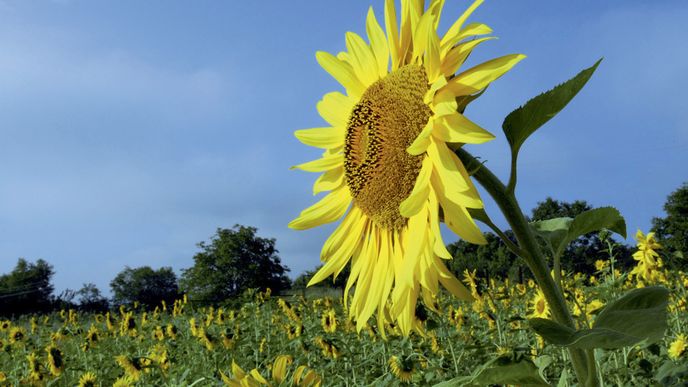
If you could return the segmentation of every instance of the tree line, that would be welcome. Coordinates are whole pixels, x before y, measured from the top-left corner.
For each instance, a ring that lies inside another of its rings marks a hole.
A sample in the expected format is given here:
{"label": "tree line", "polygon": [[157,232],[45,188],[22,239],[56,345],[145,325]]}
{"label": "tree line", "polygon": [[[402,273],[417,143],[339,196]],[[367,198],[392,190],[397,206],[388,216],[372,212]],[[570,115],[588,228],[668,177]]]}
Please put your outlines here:
{"label": "tree line", "polygon": [[[32,263],[21,257],[11,272],[0,276],[0,314],[5,316],[45,312],[58,309],[72,308],[88,311],[104,311],[116,306],[137,304],[145,308],[153,308],[163,301],[170,304],[184,294],[191,302],[204,305],[237,302],[247,289],[270,289],[277,293],[292,289],[303,289],[318,268],[304,272],[292,282],[287,275],[289,268],[281,262],[274,238],[259,237],[255,227],[236,225],[230,229],[218,228],[209,241],[197,243],[199,250],[193,257],[193,266],[182,270],[179,279],[171,267],[162,267],[156,270],[148,266],[134,268],[126,267],[110,282],[112,297],[107,299],[94,283],[85,283],[80,290],[66,290],[55,296],[52,278],[55,273],[52,265],[41,258]],[[464,270],[475,271],[481,277],[506,277],[519,281],[527,279],[529,271],[494,233],[486,232],[486,245],[474,245],[460,240],[447,246],[454,259],[446,262],[450,270],[460,278]],[[668,268],[688,271],[688,260],[684,256],[688,251],[688,181],[668,196],[664,208],[666,216],[652,218],[652,228],[663,247],[664,261]],[[562,258],[562,270],[594,274],[596,260],[609,258],[610,254],[614,256],[617,267],[623,270],[633,266],[632,248],[615,240],[607,232],[584,235],[569,246]],[[529,219],[533,221],[562,217],[573,217],[592,208],[586,201],[565,202],[547,198],[531,211]],[[333,281],[323,281],[318,287],[344,288],[348,274],[348,267]],[[506,230],[506,237],[514,239],[513,234]]]}

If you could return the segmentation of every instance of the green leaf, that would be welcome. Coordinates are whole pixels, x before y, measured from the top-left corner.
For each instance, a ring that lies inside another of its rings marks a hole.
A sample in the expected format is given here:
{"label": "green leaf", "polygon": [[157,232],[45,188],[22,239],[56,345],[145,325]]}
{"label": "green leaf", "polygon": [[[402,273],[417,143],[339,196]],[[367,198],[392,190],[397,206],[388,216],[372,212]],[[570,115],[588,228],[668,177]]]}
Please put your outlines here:
{"label": "green leaf", "polygon": [[517,154],[520,148],[527,138],[564,108],[582,88],[590,78],[600,63],[602,59],[600,59],[593,66],[582,71],[573,78],[561,84],[550,90],[535,97],[522,106],[510,113],[504,120],[502,127],[511,147],[513,155]]}
{"label": "green leaf", "polygon": [[592,328],[577,331],[551,320],[536,318],[529,320],[530,327],[546,340],[556,345],[584,349],[602,348],[609,349],[620,348],[634,345],[643,341],[650,343],[661,340],[667,327],[667,309],[669,291],[665,288],[657,286],[631,290],[619,299],[606,306],[598,315]]}
{"label": "green leaf", "polygon": [[588,233],[604,229],[614,232],[626,238],[626,228],[625,221],[617,209],[610,207],[602,207],[586,211],[581,213],[573,219],[566,217],[533,222],[531,224],[532,228],[547,241],[548,245],[552,252],[554,259],[558,259],[564,252],[569,243]]}
{"label": "green leaf", "polygon": [[435,385],[435,387],[465,387],[482,386],[496,384],[502,385],[507,384],[517,384],[523,386],[550,386],[540,375],[538,367],[529,359],[525,357],[510,355],[505,355],[489,361],[475,370],[472,375],[455,378]]}

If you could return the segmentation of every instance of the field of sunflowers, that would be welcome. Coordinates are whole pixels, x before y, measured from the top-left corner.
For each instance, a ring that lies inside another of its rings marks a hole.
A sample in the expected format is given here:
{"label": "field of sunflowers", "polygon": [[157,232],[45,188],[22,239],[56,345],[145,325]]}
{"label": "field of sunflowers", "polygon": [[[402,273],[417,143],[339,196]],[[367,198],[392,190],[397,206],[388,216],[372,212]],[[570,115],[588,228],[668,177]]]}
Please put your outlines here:
{"label": "field of sunflowers", "polygon": [[[445,294],[416,308],[417,323],[412,334],[405,338],[393,324],[378,325],[373,319],[359,332],[354,321],[348,318],[340,291],[334,291],[328,296],[308,293],[285,296],[272,295],[270,291],[247,293],[240,307],[195,307],[185,296],[169,306],[163,303],[149,312],[135,305],[101,314],[86,314],[70,309],[47,315],[28,316],[0,322],[0,385],[114,386],[325,385],[432,385],[463,376],[463,384],[456,379],[454,385],[479,385],[472,376],[478,368],[489,372],[489,363],[516,364],[525,358],[542,380],[558,386],[575,385],[575,380],[564,350],[533,335],[528,326],[527,318],[549,316],[549,308],[536,284],[531,280],[524,283],[479,278],[467,271],[462,278],[476,300],[472,303],[457,301]],[[565,292],[580,326],[589,326],[607,302],[625,290],[657,284],[670,289],[668,328],[662,341],[611,351],[597,350],[596,357],[601,379],[612,385],[680,385],[688,374],[687,331],[688,273],[665,271],[661,259],[649,261],[647,248],[636,253],[637,267],[627,274],[615,269],[613,259],[596,262],[597,275],[586,278],[580,274],[563,273]]]}

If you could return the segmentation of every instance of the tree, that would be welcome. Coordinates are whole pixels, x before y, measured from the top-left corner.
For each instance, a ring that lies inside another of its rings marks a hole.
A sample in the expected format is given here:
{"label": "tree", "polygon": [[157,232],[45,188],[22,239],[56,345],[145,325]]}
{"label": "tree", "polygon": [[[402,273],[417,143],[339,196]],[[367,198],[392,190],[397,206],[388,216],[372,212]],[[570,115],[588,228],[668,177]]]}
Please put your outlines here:
{"label": "tree", "polygon": [[[684,182],[682,186],[668,196],[663,208],[666,214],[663,218],[656,217],[652,219],[652,231],[654,231],[659,241],[667,253],[673,254],[677,253],[681,254],[684,258],[688,258],[688,182]],[[680,261],[672,260],[675,262],[683,262],[683,269],[688,268],[688,262],[685,260]]]}
{"label": "tree", "polygon": [[155,270],[148,266],[136,268],[127,267],[112,280],[110,284],[113,295],[113,303],[119,305],[123,304],[130,305],[136,302],[148,308],[160,305],[161,301],[171,304],[179,295],[176,275],[173,271],[171,267],[165,267]]}
{"label": "tree", "polygon": [[[578,272],[592,274],[595,270],[594,264],[596,260],[608,258],[607,247],[606,243],[601,240],[597,232],[593,232],[585,235],[572,242],[566,249],[561,259],[562,269],[571,272]],[[538,203],[531,213],[531,221],[536,221],[562,217],[574,218],[581,213],[593,209],[586,201],[578,200],[571,203],[555,200],[548,196],[544,201]],[[626,246],[617,242],[612,237],[611,241],[615,244],[614,252],[616,261],[616,267],[621,269],[630,267],[633,261],[630,249]]]}
{"label": "tree", "polygon": [[51,307],[54,288],[51,282],[54,272],[53,267],[45,261],[41,259],[37,260],[36,263],[29,263],[23,258],[19,258],[17,264],[11,273],[0,276],[0,314],[6,315],[31,313],[47,311]]}
{"label": "tree", "polygon": [[[448,268],[460,279],[464,270],[472,271],[475,270],[478,276],[484,278],[504,278],[508,277],[518,281],[522,281],[525,274],[529,273],[522,260],[510,251],[499,237],[492,233],[484,233],[487,244],[483,245],[479,245],[460,240],[447,246],[447,248],[454,259],[446,261]],[[505,233],[512,240],[516,240],[510,230]]]}
{"label": "tree", "polygon": [[109,303],[107,299],[101,295],[100,291],[94,283],[85,283],[81,289],[76,292],[76,296],[78,297],[79,307],[82,311],[93,312],[103,312],[109,309]]}
{"label": "tree", "polygon": [[181,287],[190,297],[192,301],[203,303],[210,303],[219,302],[236,297],[249,288],[257,288],[261,290],[270,288],[276,293],[290,287],[290,282],[286,274],[289,270],[286,266],[282,265],[275,246],[275,239],[261,238],[256,235],[257,228],[236,225],[231,229],[224,229],[218,228],[210,243],[200,242],[197,246],[202,250],[194,256],[194,265],[190,268],[182,271]]}

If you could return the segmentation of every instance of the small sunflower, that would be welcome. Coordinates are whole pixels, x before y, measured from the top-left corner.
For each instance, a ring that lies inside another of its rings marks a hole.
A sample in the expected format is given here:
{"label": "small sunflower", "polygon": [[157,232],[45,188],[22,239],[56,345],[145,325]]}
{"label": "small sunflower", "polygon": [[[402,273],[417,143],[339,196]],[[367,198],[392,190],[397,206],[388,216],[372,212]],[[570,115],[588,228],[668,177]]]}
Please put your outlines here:
{"label": "small sunflower", "polygon": [[409,359],[403,360],[400,359],[396,356],[391,356],[388,362],[391,371],[398,380],[403,383],[410,383],[416,370],[415,364]]}
{"label": "small sunflower", "polygon": [[62,351],[54,345],[51,345],[46,348],[46,350],[48,357],[48,361],[50,373],[54,376],[59,376],[64,370],[65,365],[64,362],[64,355]]}
{"label": "small sunflower", "polygon": [[9,333],[8,337],[9,337],[10,344],[13,344],[23,342],[26,338],[26,332],[23,327],[18,327],[14,326],[16,327],[11,327]]}
{"label": "small sunflower", "polygon": [[139,359],[131,359],[125,355],[121,355],[114,358],[119,365],[125,372],[125,377],[130,380],[135,381],[139,380],[141,376],[142,366],[139,361]]}
{"label": "small sunflower", "polygon": [[468,210],[483,208],[483,204],[464,166],[451,149],[466,144],[480,144],[495,137],[464,116],[464,108],[489,85],[523,59],[524,55],[507,55],[481,64],[456,74],[476,45],[493,38],[472,38],[492,32],[485,24],[463,24],[483,0],[476,0],[441,38],[436,31],[444,1],[432,0],[426,10],[423,1],[402,0],[399,25],[394,0],[385,2],[386,35],[370,8],[366,23],[369,43],[353,32],[346,33],[346,51],[335,55],[318,51],[316,58],[320,65],[345,87],[346,95],[338,92],[327,93],[316,107],[330,127],[299,130],[294,134],[302,143],[324,149],[323,158],[294,167],[309,172],[323,172],[314,185],[314,193],[330,191],[321,201],[303,211],[289,226],[294,229],[306,229],[345,218],[323,246],[321,257],[325,264],[310,281],[309,285],[339,274],[350,261],[351,273],[345,288],[345,303],[352,286],[356,285],[349,313],[357,318],[359,332],[377,309],[379,327],[384,328],[384,306],[391,297],[392,303],[391,319],[396,320],[406,336],[413,327],[416,303],[420,295],[428,304],[440,283],[459,299],[470,300],[471,294],[448,270],[442,260],[451,258],[440,233],[440,220],[465,241],[480,244],[487,243]]}
{"label": "small sunflower", "polygon": [[90,372],[85,372],[87,373],[82,374],[79,380],[78,385],[80,387],[95,387],[96,385],[96,376],[94,373]]}
{"label": "small sunflower", "polygon": [[668,350],[668,354],[670,358],[675,360],[679,358],[685,351],[688,346],[687,344],[688,340],[687,340],[685,335],[679,334],[676,338],[670,345]]}
{"label": "small sunflower", "polygon": [[336,332],[337,326],[337,320],[335,311],[332,308],[322,315],[321,322],[322,327],[324,331],[328,333],[332,333]]}
{"label": "small sunflower", "polygon": [[541,289],[538,288],[536,292],[530,302],[532,308],[532,312],[530,313],[529,317],[534,318],[548,318],[550,314],[550,310],[546,300],[544,294]]}

